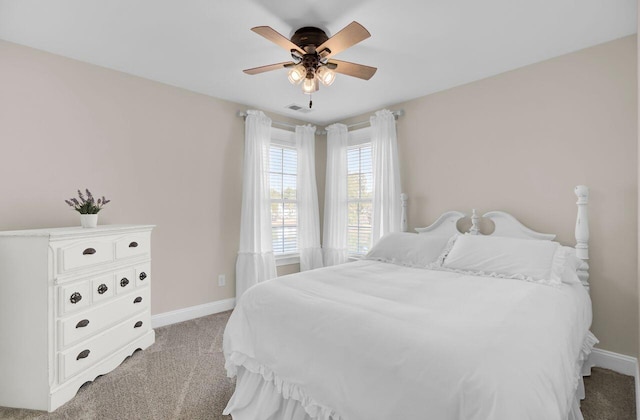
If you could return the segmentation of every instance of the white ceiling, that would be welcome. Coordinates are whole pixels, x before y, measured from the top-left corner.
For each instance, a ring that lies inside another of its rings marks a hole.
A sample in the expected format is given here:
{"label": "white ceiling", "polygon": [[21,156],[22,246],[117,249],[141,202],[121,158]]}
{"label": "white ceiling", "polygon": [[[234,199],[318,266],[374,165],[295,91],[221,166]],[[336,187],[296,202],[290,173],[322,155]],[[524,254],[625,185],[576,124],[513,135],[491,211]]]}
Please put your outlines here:
{"label": "white ceiling", "polygon": [[[322,0],[0,0],[0,38],[220,98],[319,124],[325,124],[483,78],[546,59],[636,33],[637,0]],[[313,94],[313,111],[304,115],[284,108],[291,103],[307,106],[308,99],[299,86],[290,86],[284,69],[249,77],[242,69],[290,60],[289,53],[249,30],[254,26],[267,25],[288,37],[301,26],[317,26],[333,34],[354,20],[360,22],[372,33],[370,38],[339,54],[334,58],[379,67],[376,74],[369,82],[339,74],[334,84]]]}

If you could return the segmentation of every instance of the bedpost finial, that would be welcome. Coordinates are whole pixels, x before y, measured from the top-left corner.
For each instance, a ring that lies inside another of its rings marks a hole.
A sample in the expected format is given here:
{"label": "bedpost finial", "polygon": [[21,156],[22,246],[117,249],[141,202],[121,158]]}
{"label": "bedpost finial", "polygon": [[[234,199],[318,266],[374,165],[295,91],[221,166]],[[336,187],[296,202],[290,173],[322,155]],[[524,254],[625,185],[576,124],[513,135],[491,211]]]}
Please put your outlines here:
{"label": "bedpost finial", "polygon": [[587,186],[583,185],[579,185],[574,188],[575,193],[578,198],[578,204],[581,204],[581,202],[587,203],[588,201],[589,193],[589,189]]}
{"label": "bedpost finial", "polygon": [[474,235],[478,235],[479,233],[479,217],[477,214],[476,209],[472,209],[472,214],[471,219],[472,225],[469,231],[470,234]]}

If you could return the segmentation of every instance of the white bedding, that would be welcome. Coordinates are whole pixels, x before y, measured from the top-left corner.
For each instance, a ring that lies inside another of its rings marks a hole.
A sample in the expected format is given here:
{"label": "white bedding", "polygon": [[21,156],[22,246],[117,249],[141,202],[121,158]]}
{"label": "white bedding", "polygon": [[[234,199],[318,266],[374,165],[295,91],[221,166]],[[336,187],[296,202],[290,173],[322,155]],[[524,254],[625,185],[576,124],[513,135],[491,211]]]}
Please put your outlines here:
{"label": "white bedding", "polygon": [[[255,420],[268,419],[271,414],[265,407],[254,413],[259,404],[243,410],[256,387],[265,387],[262,398],[278,398],[293,402],[291,410],[305,409],[308,418],[353,420],[426,419],[449,420],[567,420],[579,380],[577,362],[591,323],[591,303],[587,293],[579,283],[554,287],[511,279],[491,278],[405,267],[374,261],[359,261],[283,277],[254,286],[242,296],[231,316],[224,334],[224,350],[228,375],[252,375],[262,381],[237,390],[226,409],[236,420],[249,419]],[[275,401],[261,403],[263,407],[280,404]]]}

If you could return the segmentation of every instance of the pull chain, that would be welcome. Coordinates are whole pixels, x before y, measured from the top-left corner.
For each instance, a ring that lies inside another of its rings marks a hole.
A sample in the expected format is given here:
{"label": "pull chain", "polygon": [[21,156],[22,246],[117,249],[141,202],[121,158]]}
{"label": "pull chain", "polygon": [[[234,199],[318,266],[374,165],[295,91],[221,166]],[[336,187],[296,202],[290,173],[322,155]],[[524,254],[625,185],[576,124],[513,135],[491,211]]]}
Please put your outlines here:
{"label": "pull chain", "polygon": [[309,108],[311,109],[312,107],[312,95],[310,94]]}

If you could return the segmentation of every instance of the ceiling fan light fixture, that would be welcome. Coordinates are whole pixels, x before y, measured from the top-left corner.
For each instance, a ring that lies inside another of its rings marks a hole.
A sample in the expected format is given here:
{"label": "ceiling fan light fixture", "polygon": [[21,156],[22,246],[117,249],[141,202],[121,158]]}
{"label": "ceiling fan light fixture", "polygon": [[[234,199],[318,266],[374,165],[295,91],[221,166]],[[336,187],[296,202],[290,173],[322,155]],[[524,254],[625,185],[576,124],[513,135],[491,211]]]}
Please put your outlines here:
{"label": "ceiling fan light fixture", "polygon": [[288,75],[288,79],[292,84],[296,85],[301,83],[305,77],[306,76],[306,72],[305,67],[299,64],[295,66],[289,71]]}
{"label": "ceiling fan light fixture", "polygon": [[[243,70],[245,74],[253,75],[284,68],[288,69],[288,80],[294,85],[302,85],[303,93],[310,95],[319,90],[319,83],[329,87],[335,80],[337,73],[366,80],[370,79],[375,73],[377,68],[333,59],[332,56],[341,52],[370,37],[370,33],[358,22],[353,21],[329,38],[325,31],[316,27],[303,27],[296,30],[290,40],[269,26],[259,26],[251,28],[252,31],[281,47],[285,49],[290,53],[292,61],[277,63]],[[309,108],[313,105],[310,99]]]}
{"label": "ceiling fan light fixture", "polygon": [[315,78],[305,78],[302,87],[303,92],[307,94],[311,94],[319,90],[319,88],[318,79],[314,77]]}
{"label": "ceiling fan light fixture", "polygon": [[316,75],[322,84],[326,86],[330,86],[335,80],[336,75],[334,71],[325,66],[321,66],[316,72]]}

